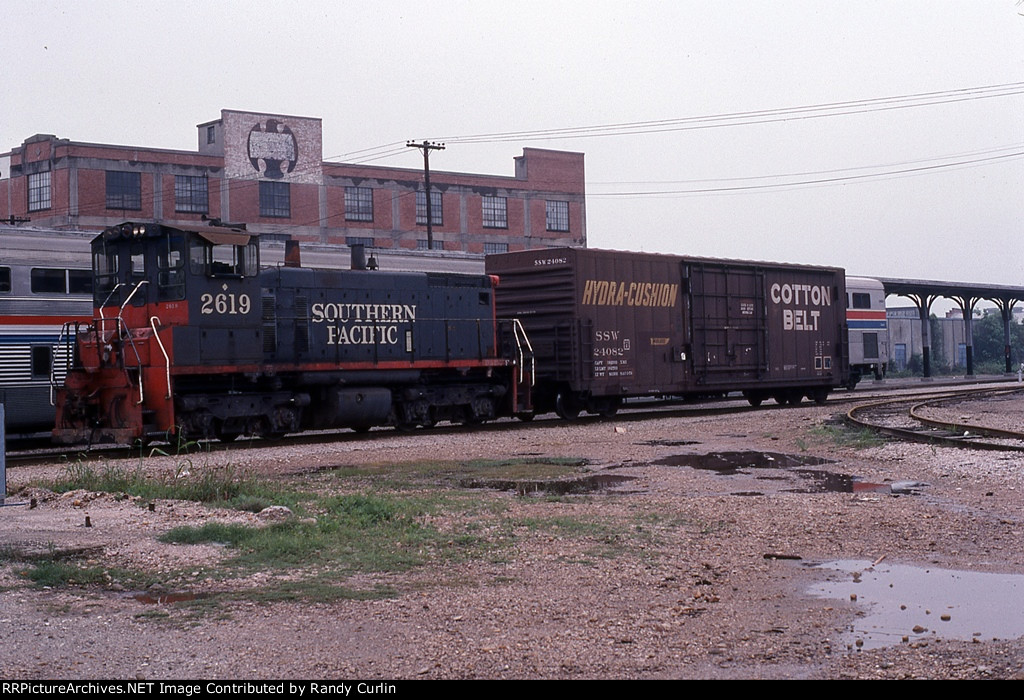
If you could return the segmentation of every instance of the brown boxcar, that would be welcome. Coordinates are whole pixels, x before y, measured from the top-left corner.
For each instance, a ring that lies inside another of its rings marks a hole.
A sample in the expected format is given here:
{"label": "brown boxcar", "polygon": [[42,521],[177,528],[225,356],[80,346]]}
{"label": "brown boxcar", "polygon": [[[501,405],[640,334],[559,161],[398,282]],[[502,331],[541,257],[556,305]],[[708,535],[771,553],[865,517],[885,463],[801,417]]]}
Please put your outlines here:
{"label": "brown boxcar", "polygon": [[530,337],[536,363],[535,412],[556,411],[565,418],[583,411],[613,414],[626,396],[706,396],[741,391],[754,406],[767,398],[794,404],[806,396],[822,403],[831,389],[846,382],[848,367],[845,312],[845,281],[843,269],[602,250],[565,248],[526,251],[488,256],[485,269],[500,278],[496,291],[497,311],[501,318],[518,318]]}

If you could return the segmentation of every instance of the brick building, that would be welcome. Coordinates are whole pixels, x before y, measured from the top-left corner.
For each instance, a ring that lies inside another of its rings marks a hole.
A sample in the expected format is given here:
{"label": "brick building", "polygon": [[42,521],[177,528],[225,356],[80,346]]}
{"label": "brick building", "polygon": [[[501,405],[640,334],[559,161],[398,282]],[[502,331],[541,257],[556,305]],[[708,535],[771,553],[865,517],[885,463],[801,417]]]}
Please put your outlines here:
{"label": "brick building", "polygon": [[[0,218],[29,217],[33,226],[63,229],[98,229],[127,220],[194,225],[205,216],[246,223],[249,229],[275,241],[288,238],[325,244],[367,244],[381,249],[412,250],[427,248],[426,203],[422,169],[386,167],[323,161],[321,119],[223,110],[220,119],[198,125],[198,150],[187,151],[75,142],[49,135],[36,135],[0,157]],[[511,177],[430,170],[434,248],[467,253],[485,253],[586,243],[584,154],[524,147]]]}

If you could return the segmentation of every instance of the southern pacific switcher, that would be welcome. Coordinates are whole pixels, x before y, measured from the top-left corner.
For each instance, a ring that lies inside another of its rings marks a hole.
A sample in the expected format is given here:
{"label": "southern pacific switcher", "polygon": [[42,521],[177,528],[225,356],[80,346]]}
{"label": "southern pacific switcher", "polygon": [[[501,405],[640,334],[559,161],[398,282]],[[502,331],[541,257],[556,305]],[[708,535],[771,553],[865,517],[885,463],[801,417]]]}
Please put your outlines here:
{"label": "southern pacific switcher", "polygon": [[473,422],[530,411],[530,363],[520,328],[495,318],[494,278],[483,275],[374,272],[357,263],[345,271],[283,267],[260,270],[257,239],[240,230],[174,228],[157,224],[123,224],[106,230],[92,241],[95,318],[67,335],[75,340],[75,361],[59,394],[55,438],[60,442],[105,441],[126,442],[160,436],[217,437],[226,441],[243,434],[277,435],[306,429],[349,427],[359,430],[383,424],[412,428],[442,420]]}

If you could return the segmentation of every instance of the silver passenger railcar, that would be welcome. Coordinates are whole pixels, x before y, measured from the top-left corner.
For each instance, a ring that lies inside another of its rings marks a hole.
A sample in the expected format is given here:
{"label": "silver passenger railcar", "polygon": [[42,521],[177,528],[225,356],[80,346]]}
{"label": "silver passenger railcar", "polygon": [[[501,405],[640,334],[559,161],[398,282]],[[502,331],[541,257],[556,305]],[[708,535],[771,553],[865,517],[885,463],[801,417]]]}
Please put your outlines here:
{"label": "silver passenger railcar", "polygon": [[67,357],[54,355],[64,323],[74,320],[86,320],[92,317],[92,284],[87,233],[43,231],[0,226],[0,402],[5,405],[6,428],[9,436],[21,436],[52,429],[55,418],[51,382],[63,382],[63,376],[53,376],[54,371],[67,366]]}
{"label": "silver passenger railcar", "polygon": [[875,279],[859,277],[846,277],[847,299],[847,321],[849,342],[850,372],[847,388],[852,390],[861,378],[870,375],[877,379],[883,379],[889,359],[889,338],[887,324],[884,287],[881,282]]}

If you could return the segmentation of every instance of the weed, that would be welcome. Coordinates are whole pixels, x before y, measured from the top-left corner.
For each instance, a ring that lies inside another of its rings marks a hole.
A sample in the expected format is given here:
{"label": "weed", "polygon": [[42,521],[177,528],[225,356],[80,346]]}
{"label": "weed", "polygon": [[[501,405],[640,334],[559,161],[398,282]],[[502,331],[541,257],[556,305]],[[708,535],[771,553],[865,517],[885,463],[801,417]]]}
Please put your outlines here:
{"label": "weed", "polygon": [[186,500],[256,512],[272,504],[284,504],[294,507],[298,504],[296,498],[286,490],[255,478],[231,464],[190,467],[180,464],[173,474],[153,475],[144,470],[142,463],[133,468],[80,460],[66,465],[62,478],[43,484],[52,491],[61,492],[81,489],[134,496],[146,499],[165,499]]}
{"label": "weed", "polygon": [[838,422],[834,424],[826,424],[813,427],[809,432],[812,437],[820,442],[830,442],[841,447],[849,447],[855,449],[864,449],[883,445],[887,441],[884,437],[866,428],[855,427],[842,422]]}

